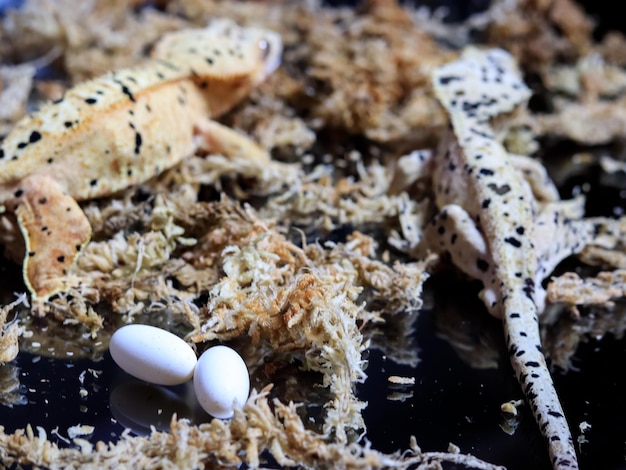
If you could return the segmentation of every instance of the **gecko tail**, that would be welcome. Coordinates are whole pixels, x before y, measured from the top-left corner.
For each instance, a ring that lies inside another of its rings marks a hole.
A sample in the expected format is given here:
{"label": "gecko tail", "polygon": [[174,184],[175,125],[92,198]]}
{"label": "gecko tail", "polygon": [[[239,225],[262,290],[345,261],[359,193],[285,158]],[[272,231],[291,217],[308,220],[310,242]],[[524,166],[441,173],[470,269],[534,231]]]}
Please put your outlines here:
{"label": "gecko tail", "polygon": [[540,336],[536,314],[530,315],[521,314],[507,307],[504,324],[507,345],[512,365],[515,373],[542,433],[548,442],[550,458],[554,469],[565,470],[578,469],[578,463],[571,432],[559,399],[540,344]]}

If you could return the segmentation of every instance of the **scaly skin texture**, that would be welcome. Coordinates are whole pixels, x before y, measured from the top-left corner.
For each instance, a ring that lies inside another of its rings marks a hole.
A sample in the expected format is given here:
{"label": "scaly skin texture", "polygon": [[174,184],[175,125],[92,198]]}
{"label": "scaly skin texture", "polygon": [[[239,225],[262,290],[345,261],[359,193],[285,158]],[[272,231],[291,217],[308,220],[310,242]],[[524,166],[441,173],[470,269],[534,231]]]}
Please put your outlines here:
{"label": "scaly skin texture", "polygon": [[137,67],[117,71],[78,85],[68,91],[60,101],[44,105],[38,112],[21,120],[0,145],[0,210],[14,212],[25,241],[26,249],[23,266],[24,279],[34,301],[46,300],[54,294],[69,289],[64,276],[91,234],[91,228],[77,201],[105,196],[149,179],[194,153],[200,140],[209,150],[253,158],[270,159],[265,153],[248,139],[210,120],[233,107],[279,65],[282,46],[280,37],[273,32],[251,28],[242,28],[224,20],[216,20],[205,29],[185,30],[168,34],[155,46],[151,59]]}
{"label": "scaly skin texture", "polygon": [[[481,297],[491,313],[502,319],[512,365],[541,431],[547,440],[554,469],[577,468],[577,460],[570,431],[542,352],[538,324],[538,312],[542,309],[545,296],[540,282],[562,258],[581,249],[585,240],[572,218],[581,216],[582,200],[559,201],[551,181],[527,158],[510,155],[497,140],[490,121],[494,116],[509,112],[528,99],[530,92],[523,82],[509,54],[501,50],[480,51],[468,49],[459,60],[437,69],[433,76],[433,84],[438,98],[450,115],[452,130],[432,162],[433,179],[439,212],[428,231],[429,242],[437,251],[450,253],[452,261],[462,270],[483,283]],[[555,236],[563,243],[554,248]]]}

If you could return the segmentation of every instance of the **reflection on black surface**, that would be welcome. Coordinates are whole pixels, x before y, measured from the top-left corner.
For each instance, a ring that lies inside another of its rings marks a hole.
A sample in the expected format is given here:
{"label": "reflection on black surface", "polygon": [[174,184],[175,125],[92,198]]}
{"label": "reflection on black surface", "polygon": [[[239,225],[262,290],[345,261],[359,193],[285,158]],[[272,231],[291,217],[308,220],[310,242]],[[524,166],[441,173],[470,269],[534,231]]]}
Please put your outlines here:
{"label": "reflection on black surface", "polygon": [[8,363],[0,367],[0,404],[10,408],[17,406],[23,405],[27,403],[24,387],[21,386],[20,379],[20,368],[14,363]]}
{"label": "reflection on black surface", "polygon": [[[375,448],[388,452],[407,447],[410,434],[416,436],[418,445],[425,451],[445,451],[451,441],[462,450],[492,463],[506,466],[510,470],[551,469],[546,448],[529,408],[524,404],[519,410],[519,426],[513,435],[506,434],[499,426],[505,422],[499,408],[502,403],[523,397],[508,360],[501,334],[501,323],[490,316],[475,300],[479,287],[445,274],[436,276],[427,283],[428,291],[433,294],[433,307],[420,313],[416,322],[415,339],[420,349],[420,361],[416,368],[396,364],[379,351],[370,351],[367,382],[359,387],[359,397],[370,403],[363,413],[368,430],[367,437]],[[581,468],[611,470],[626,469],[626,403],[623,398],[626,387],[626,374],[620,371],[626,359],[626,338],[617,339],[609,334],[601,340],[588,339],[578,349],[573,359],[576,368],[567,372],[557,368],[552,373],[578,446]],[[473,332],[478,351],[465,350],[449,343],[442,334],[440,308],[455,308],[457,315],[451,319],[457,323],[464,316],[464,335]],[[391,375],[416,377],[415,385],[403,389],[408,396],[403,403],[386,399],[393,387],[386,379]],[[496,358],[492,368],[475,369],[468,364],[480,362],[476,357],[481,347],[486,358]],[[583,433],[580,429],[582,422],[592,426]],[[485,339],[492,341],[491,345],[485,345]]]}
{"label": "reflection on black surface", "polygon": [[[446,451],[450,442],[458,445],[463,453],[470,453],[489,462],[506,466],[510,469],[537,469],[550,468],[542,438],[529,411],[522,407],[522,423],[514,435],[507,435],[500,427],[504,420],[500,410],[501,403],[522,397],[519,386],[508,363],[508,357],[504,352],[504,341],[497,341],[493,350],[486,348],[486,357],[504,358],[494,363],[492,368],[474,369],[469,364],[476,361],[463,356],[463,352],[453,348],[438,329],[440,305],[465,309],[465,319],[468,324],[483,326],[487,331],[482,332],[488,337],[501,330],[500,323],[489,316],[482,306],[476,303],[476,287],[445,275],[436,277],[428,283],[428,290],[434,294],[433,309],[420,312],[416,324],[415,339],[421,351],[419,364],[414,368],[399,365],[387,359],[383,352],[372,351],[370,358],[367,383],[359,389],[359,396],[370,403],[364,414],[370,440],[375,448],[388,452],[407,447],[410,434],[416,436],[418,444],[424,451]],[[416,378],[415,385],[404,390],[414,394],[402,403],[386,399],[392,389],[386,378],[391,375],[412,376]],[[467,351],[468,356],[476,353]]]}
{"label": "reflection on black surface", "polygon": [[180,395],[170,388],[152,385],[131,378],[115,386],[111,392],[109,402],[111,414],[121,425],[132,430],[136,435],[149,435],[152,427],[160,431],[168,431],[171,419],[174,414],[180,419],[188,419],[193,422],[194,414],[190,405],[190,394],[193,399],[192,388],[187,384],[182,387],[184,392],[189,392]]}
{"label": "reflection on black surface", "polygon": [[11,363],[0,368],[13,367],[18,368],[19,388],[22,395],[24,404],[9,407],[0,405],[0,422],[6,433],[11,433],[18,429],[24,429],[29,423],[33,428],[40,426],[45,430],[50,440],[61,446],[67,446],[67,429],[78,424],[95,426],[95,431],[88,439],[93,442],[102,441],[107,442],[116,441],[124,429],[111,415],[108,404],[109,389],[118,373],[114,364],[108,355],[106,360],[94,361],[90,359],[80,359],[64,360],[21,352],[17,359]]}

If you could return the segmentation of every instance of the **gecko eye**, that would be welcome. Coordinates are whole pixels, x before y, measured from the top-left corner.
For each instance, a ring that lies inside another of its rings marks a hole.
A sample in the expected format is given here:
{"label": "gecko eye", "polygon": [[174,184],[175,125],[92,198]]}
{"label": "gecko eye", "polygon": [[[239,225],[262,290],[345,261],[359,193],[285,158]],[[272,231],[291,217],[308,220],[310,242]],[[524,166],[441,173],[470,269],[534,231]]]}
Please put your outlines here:
{"label": "gecko eye", "polygon": [[282,44],[280,37],[276,34],[268,32],[257,41],[258,52],[260,56],[263,66],[262,74],[264,78],[278,68],[281,62]]}
{"label": "gecko eye", "polygon": [[261,50],[262,56],[262,61],[266,61],[270,55],[271,51],[271,47],[270,42],[264,39],[261,39],[258,44],[259,49]]}

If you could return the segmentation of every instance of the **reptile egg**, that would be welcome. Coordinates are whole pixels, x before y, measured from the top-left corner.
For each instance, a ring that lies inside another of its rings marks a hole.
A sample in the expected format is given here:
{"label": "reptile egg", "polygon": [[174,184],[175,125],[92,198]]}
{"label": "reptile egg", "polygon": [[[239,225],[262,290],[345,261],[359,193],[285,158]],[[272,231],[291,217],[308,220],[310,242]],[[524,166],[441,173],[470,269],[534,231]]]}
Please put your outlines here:
{"label": "reptile egg", "polygon": [[186,382],[192,377],[197,361],[194,351],[187,343],[177,336],[163,329],[148,325],[134,324],[122,327],[113,334],[109,346],[111,355],[118,366],[132,376],[150,383],[160,385],[176,385]]}
{"label": "reptile egg", "polygon": [[219,345],[208,349],[199,357],[194,376],[194,388],[197,399],[203,409],[212,416],[223,419],[232,417],[235,403],[241,406],[246,402],[249,393],[250,381],[246,364],[236,351],[226,346]]}

